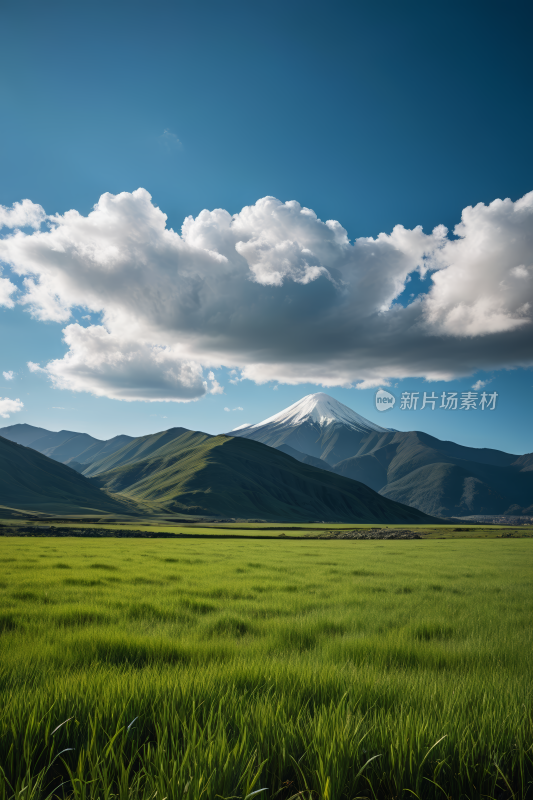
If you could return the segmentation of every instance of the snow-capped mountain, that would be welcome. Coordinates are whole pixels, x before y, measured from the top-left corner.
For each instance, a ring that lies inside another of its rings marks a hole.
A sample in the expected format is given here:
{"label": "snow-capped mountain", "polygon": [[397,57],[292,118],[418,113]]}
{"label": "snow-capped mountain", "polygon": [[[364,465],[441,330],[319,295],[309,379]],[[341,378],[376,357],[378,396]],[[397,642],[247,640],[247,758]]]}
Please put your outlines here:
{"label": "snow-capped mountain", "polygon": [[288,452],[292,449],[311,457],[320,458],[331,465],[341,460],[355,455],[363,438],[375,433],[389,433],[390,429],[384,428],[366,419],[348,407],[324,393],[316,393],[307,396],[275,415],[257,424],[244,425],[232,431],[230,435],[252,439]]}
{"label": "snow-capped mountain", "polygon": [[382,432],[388,430],[368,420],[327,394],[321,392],[308,395],[287,408],[259,423],[239,426],[235,431],[247,429],[258,429],[268,425],[278,425],[283,424],[294,426],[307,422],[317,423],[321,427],[334,423],[341,423],[357,431],[363,432],[378,431]]}

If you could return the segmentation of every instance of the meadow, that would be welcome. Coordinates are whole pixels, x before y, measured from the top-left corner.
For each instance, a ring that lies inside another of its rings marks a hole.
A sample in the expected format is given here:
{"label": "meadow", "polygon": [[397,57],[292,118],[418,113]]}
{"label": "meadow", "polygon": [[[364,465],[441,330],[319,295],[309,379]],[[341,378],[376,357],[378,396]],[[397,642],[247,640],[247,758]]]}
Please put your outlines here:
{"label": "meadow", "polygon": [[160,800],[234,798],[333,800],[360,798],[533,798],[532,650],[533,588],[533,542],[529,539],[437,539],[391,542],[226,540],[4,538],[0,539],[0,798],[26,800],[53,797]]}

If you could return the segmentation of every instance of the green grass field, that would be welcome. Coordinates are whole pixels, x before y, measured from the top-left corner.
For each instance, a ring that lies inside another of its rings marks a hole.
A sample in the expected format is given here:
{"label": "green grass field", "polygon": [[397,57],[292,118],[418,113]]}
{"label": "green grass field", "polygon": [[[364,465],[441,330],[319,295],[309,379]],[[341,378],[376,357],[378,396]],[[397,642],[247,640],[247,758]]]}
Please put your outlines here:
{"label": "green grass field", "polygon": [[192,522],[185,524],[170,523],[138,518],[130,518],[119,522],[112,516],[110,522],[106,522],[105,517],[95,522],[90,516],[86,521],[77,516],[70,520],[63,518],[56,519],[24,517],[18,518],[0,517],[0,537],[6,527],[10,529],[7,535],[19,527],[35,526],[37,536],[40,526],[53,526],[60,530],[93,530],[116,530],[118,535],[122,529],[132,529],[149,533],[161,533],[179,535],[221,536],[227,534],[234,536],[257,537],[276,537],[282,534],[294,537],[305,537],[314,536],[327,531],[362,530],[383,527],[391,530],[407,528],[416,532],[425,538],[497,538],[503,535],[517,537],[533,538],[533,526],[527,525],[518,526],[456,523],[435,525],[409,524],[387,524],[383,526],[367,523],[344,524],[340,523],[275,523],[240,521],[236,523],[207,522]]}
{"label": "green grass field", "polygon": [[533,798],[532,650],[533,586],[533,543],[530,539],[440,540],[390,542],[218,540],[68,539],[0,538],[0,781],[2,798],[144,798],[152,800],[236,798],[328,800],[367,798]]}

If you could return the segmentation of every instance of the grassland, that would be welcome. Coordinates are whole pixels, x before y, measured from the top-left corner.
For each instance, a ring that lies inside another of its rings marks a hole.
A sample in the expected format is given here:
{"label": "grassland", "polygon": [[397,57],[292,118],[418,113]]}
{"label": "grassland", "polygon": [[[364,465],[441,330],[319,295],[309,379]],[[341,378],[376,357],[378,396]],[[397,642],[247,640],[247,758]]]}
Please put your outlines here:
{"label": "grassland", "polygon": [[[52,526],[60,532],[83,532],[116,531],[118,537],[121,531],[132,530],[152,535],[161,533],[177,536],[236,536],[260,538],[268,538],[277,537],[283,534],[290,537],[313,537],[329,531],[362,530],[375,528],[377,524],[363,523],[352,524],[310,523],[304,524],[248,521],[230,522],[197,522],[193,520],[185,524],[171,523],[167,520],[157,521],[152,518],[125,517],[120,521],[110,515],[108,523],[105,517],[98,517],[97,523],[92,516],[67,518],[43,517],[25,517],[18,513],[17,518],[0,516],[0,535],[10,535],[19,528],[28,530],[33,526],[37,536],[42,527]],[[521,538],[533,538],[533,526],[527,525],[515,526],[507,525],[467,524],[457,523],[432,525],[422,524],[388,524],[378,527],[392,530],[409,528],[424,538],[498,538],[510,536]]]}
{"label": "grassland", "polygon": [[2,538],[0,542],[0,731],[1,797],[28,800],[48,797],[170,799],[261,798],[335,800],[356,798],[523,798],[533,795],[532,649],[533,587],[533,543],[530,539],[442,540],[389,542],[301,541]]}

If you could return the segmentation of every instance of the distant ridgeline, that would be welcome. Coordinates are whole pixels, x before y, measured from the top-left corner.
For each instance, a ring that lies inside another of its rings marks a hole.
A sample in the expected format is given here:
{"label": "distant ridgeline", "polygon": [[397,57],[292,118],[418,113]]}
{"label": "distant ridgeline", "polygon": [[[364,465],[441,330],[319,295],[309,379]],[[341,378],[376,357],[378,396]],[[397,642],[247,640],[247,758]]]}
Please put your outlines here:
{"label": "distant ridgeline", "polygon": [[[52,432],[25,424],[0,428],[0,436],[33,450],[80,473],[75,498],[62,490],[59,498],[48,492],[49,503],[104,510],[103,504],[113,503],[145,513],[159,509],[169,512],[286,521],[427,522],[429,517],[459,517],[471,515],[533,515],[533,454],[518,456],[491,449],[477,449],[442,441],[419,431],[401,432],[378,426],[322,392],[308,396],[260,424],[243,426],[220,437],[177,428],[138,438],[121,435],[105,441],[71,431]],[[13,477],[8,466],[0,482],[0,504],[21,507],[45,501],[40,477],[13,490]],[[0,445],[0,459],[11,457]],[[84,485],[90,495],[78,495]],[[59,477],[52,467],[50,474]]]}
{"label": "distant ridgeline", "polygon": [[383,497],[362,483],[304,464],[288,455],[260,443],[222,435],[216,436],[176,428],[164,432],[131,440],[120,449],[89,465],[82,474],[30,448],[19,445],[0,437],[0,506],[64,513],[104,511],[123,514],[161,512],[233,517],[242,519],[257,518],[269,521],[314,521],[417,524],[436,521],[424,513]]}
{"label": "distant ridgeline", "polygon": [[422,432],[401,432],[383,428],[365,419],[325,393],[310,395],[264,422],[235,429],[230,435],[256,440],[281,450],[302,461],[364,483],[386,497],[422,510],[431,515],[453,517],[472,515],[533,515],[533,454],[518,456],[491,449],[475,449],[443,441]]}

